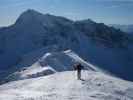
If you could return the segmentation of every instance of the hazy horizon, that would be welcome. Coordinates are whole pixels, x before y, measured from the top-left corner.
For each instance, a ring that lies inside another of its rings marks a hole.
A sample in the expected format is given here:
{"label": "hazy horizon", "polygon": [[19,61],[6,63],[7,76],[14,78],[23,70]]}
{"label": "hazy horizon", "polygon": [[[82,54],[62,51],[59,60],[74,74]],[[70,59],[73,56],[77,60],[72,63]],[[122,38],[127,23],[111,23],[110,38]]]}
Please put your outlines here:
{"label": "hazy horizon", "polygon": [[131,0],[22,0],[1,0],[0,3],[0,10],[1,14],[0,19],[0,27],[6,26],[10,25],[14,23],[21,13],[28,9],[33,9],[44,14],[49,13],[53,15],[60,16],[62,16],[70,19],[75,20],[92,19],[92,20],[100,23],[111,24],[117,24],[124,25],[133,24],[132,17],[133,19],[133,12],[132,14],[133,5],[133,1]]}

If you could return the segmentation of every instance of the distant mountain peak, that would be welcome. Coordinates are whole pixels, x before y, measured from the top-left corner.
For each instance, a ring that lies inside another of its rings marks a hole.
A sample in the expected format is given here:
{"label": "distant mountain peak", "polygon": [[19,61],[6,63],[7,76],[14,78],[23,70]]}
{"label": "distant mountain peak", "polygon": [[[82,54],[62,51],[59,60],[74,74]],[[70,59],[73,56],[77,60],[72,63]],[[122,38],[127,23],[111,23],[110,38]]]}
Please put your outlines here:
{"label": "distant mountain peak", "polygon": [[42,15],[42,14],[32,9],[29,9],[25,11],[20,15],[21,16],[17,19],[23,19],[35,16]]}
{"label": "distant mountain peak", "polygon": [[20,15],[32,14],[30,15],[35,14],[39,14],[43,15],[37,11],[33,9],[29,9],[25,11]]}
{"label": "distant mountain peak", "polygon": [[69,23],[73,22],[73,21],[63,17],[59,16],[52,15],[48,13],[44,14],[41,13],[37,11],[32,9],[27,9],[29,10],[24,11],[19,17],[16,21],[16,23],[14,24],[20,25],[24,25],[24,26],[28,24],[29,26],[29,24],[33,24],[34,22],[34,24],[38,23],[42,22],[40,23],[54,24],[57,22],[61,23],[59,22],[63,23],[68,22],[71,22]]}
{"label": "distant mountain peak", "polygon": [[24,12],[38,12],[36,10],[32,9],[28,9]]}
{"label": "distant mountain peak", "polygon": [[29,25],[33,24],[34,24],[34,25],[38,23],[38,24],[43,21],[44,21],[45,18],[48,18],[53,15],[47,14],[43,14],[37,11],[32,9],[27,9],[29,10],[24,11],[19,17],[16,21],[15,25],[18,26],[22,25],[23,26],[27,25],[31,24]]}

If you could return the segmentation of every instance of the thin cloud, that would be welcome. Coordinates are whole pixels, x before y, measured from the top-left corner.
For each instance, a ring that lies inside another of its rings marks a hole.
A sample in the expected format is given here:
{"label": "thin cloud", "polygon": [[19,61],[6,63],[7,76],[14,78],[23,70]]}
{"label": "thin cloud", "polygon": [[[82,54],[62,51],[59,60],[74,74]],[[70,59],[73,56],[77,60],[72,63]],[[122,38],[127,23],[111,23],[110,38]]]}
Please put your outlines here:
{"label": "thin cloud", "polygon": [[109,8],[118,8],[123,7],[124,8],[129,7],[133,7],[133,0],[95,0],[100,3],[99,4],[104,5],[104,7]]}
{"label": "thin cloud", "polygon": [[110,8],[119,8],[122,7],[120,8],[125,7],[133,7],[133,3],[127,3],[123,4],[124,3],[120,4],[113,4],[107,7]]}
{"label": "thin cloud", "polygon": [[4,4],[0,6],[0,8],[7,8],[11,7],[22,6],[26,4],[31,4],[35,1],[37,0],[32,0],[28,1],[30,0],[25,1],[19,0],[13,0],[15,1],[11,0],[13,1],[9,0],[7,0],[5,1],[9,3],[4,3]]}

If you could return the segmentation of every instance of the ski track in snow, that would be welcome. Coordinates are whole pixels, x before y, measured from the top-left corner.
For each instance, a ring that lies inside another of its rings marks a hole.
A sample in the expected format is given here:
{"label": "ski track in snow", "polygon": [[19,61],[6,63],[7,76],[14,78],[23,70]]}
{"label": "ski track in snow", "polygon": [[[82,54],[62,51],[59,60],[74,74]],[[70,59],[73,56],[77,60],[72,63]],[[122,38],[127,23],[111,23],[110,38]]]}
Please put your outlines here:
{"label": "ski track in snow", "polygon": [[133,100],[133,95],[132,97],[133,91],[133,86],[132,82],[127,82],[119,79],[104,75],[99,72],[87,71],[83,71],[83,74],[82,79],[84,80],[77,80],[76,77],[76,72],[72,71],[67,71],[65,72],[58,72],[55,74],[43,77],[28,79],[23,80],[19,81],[11,82],[0,86],[0,100]]}

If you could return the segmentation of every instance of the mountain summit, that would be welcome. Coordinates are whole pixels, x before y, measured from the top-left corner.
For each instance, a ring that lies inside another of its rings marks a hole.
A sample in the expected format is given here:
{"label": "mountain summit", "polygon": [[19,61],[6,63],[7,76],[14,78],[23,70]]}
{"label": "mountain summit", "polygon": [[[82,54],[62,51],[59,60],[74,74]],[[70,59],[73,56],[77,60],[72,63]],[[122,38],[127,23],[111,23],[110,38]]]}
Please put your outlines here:
{"label": "mountain summit", "polygon": [[38,24],[39,23],[43,25],[44,24],[48,25],[55,24],[57,21],[57,23],[60,22],[66,21],[67,22],[71,22],[71,21],[67,19],[62,17],[56,16],[49,14],[43,14],[36,11],[32,9],[28,9],[28,10],[22,13],[17,20],[16,23],[18,25],[23,23],[25,25],[34,24]]}
{"label": "mountain summit", "polygon": [[[23,25],[23,26],[27,25],[27,26],[31,24],[36,24],[40,22],[42,22],[45,16],[46,18],[48,15],[49,14],[44,15],[34,10],[30,9],[26,11],[21,14],[18,19],[17,19],[15,24],[17,25],[15,26],[19,25]],[[42,21],[41,21],[41,20],[42,20]]]}
{"label": "mountain summit", "polygon": [[29,9],[27,10],[20,15],[20,17],[22,17],[26,16],[27,18],[28,14],[30,16],[36,15],[36,16],[40,15],[44,15],[32,9]]}

